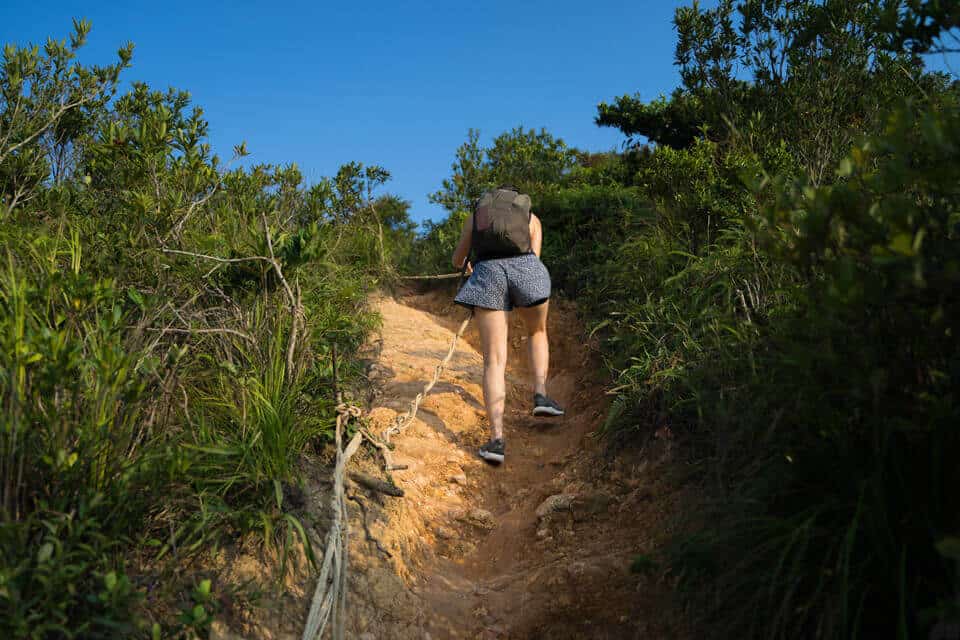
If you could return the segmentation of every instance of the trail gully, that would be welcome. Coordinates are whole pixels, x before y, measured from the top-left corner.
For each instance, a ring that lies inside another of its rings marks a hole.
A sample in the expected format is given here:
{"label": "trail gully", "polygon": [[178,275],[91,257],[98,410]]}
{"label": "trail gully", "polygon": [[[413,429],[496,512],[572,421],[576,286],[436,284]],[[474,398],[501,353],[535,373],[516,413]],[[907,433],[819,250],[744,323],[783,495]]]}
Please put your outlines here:
{"label": "trail gully", "polygon": [[[627,448],[612,448],[595,434],[606,418],[609,400],[599,362],[570,304],[553,301],[549,319],[551,370],[547,391],[565,407],[567,415],[561,419],[532,418],[524,333],[518,317],[511,318],[507,373],[506,464],[490,467],[475,454],[488,435],[481,390],[482,364],[475,327],[469,326],[436,386],[421,404],[415,420],[392,440],[393,479],[406,495],[392,498],[353,481],[346,484],[349,531],[345,637],[360,640],[686,639],[693,636],[675,599],[673,582],[663,570],[647,561],[639,574],[629,570],[638,557],[650,557],[669,535],[691,492],[667,429],[638,424],[639,443]],[[384,321],[379,337],[366,347],[370,433],[384,433],[432,378],[466,312],[452,304],[449,291],[373,299]],[[301,557],[284,581],[284,592],[266,597],[260,608],[233,607],[211,627],[210,640],[301,639],[318,579]],[[318,533],[332,530],[330,466],[305,462],[304,520],[318,522]],[[223,584],[243,585],[263,578],[274,562],[250,551],[238,550],[219,556],[217,570]],[[384,473],[380,452],[368,446],[350,460],[349,471],[381,479]]]}
{"label": "trail gully", "polygon": [[[352,490],[366,505],[367,540],[360,508],[351,501],[350,567],[347,636],[364,640],[395,638],[598,638],[670,638],[686,636],[672,597],[671,585],[661,572],[630,573],[633,558],[651,551],[663,537],[683,498],[666,472],[674,465],[670,439],[651,437],[646,447],[615,454],[604,451],[593,433],[605,418],[608,401],[597,361],[569,304],[555,304],[550,316],[551,366],[549,392],[567,408],[567,417],[550,420],[529,416],[531,394],[527,373],[525,337],[516,317],[511,319],[506,421],[507,462],[499,468],[489,466],[474,455],[487,436],[481,390],[482,360],[475,328],[469,328],[440,382],[422,404],[416,421],[395,440],[394,463],[408,468],[393,472],[394,480],[407,492],[404,498],[390,498],[355,486]],[[370,348],[369,377],[373,383],[371,425],[376,433],[405,411],[446,351],[464,311],[451,305],[448,294],[412,294],[375,300],[383,317],[381,340]],[[372,454],[354,465],[373,474],[381,473]]]}

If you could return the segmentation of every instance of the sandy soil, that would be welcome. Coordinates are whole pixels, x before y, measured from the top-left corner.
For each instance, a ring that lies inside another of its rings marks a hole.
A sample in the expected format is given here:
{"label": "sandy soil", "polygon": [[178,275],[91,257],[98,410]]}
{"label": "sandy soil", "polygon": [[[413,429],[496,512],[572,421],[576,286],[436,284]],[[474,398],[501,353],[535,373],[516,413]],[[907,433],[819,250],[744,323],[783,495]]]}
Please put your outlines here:
{"label": "sandy soil", "polygon": [[[506,464],[495,468],[476,457],[476,448],[489,437],[482,404],[480,340],[471,326],[441,382],[423,404],[418,422],[396,440],[396,461],[410,467],[392,474],[408,494],[403,499],[382,498],[384,508],[370,532],[395,556],[386,562],[371,543],[356,553],[355,569],[374,573],[386,565],[405,582],[412,599],[394,612],[395,620],[377,613],[376,597],[352,620],[354,633],[372,638],[667,638],[683,636],[668,583],[657,575],[642,577],[628,571],[635,556],[650,552],[664,534],[683,498],[662,477],[661,470],[673,463],[671,441],[657,438],[645,450],[615,455],[603,451],[593,432],[602,424],[608,404],[595,353],[583,339],[583,330],[571,306],[555,303],[550,315],[551,371],[548,390],[568,411],[563,419],[532,418],[524,333],[517,317],[511,319],[506,425]],[[447,350],[453,331],[466,312],[448,302],[449,296],[432,293],[377,301],[384,320],[379,358],[370,368],[378,389],[370,419],[380,428],[405,409]],[[358,575],[354,593],[362,600],[372,581]]]}
{"label": "sandy soil", "polygon": [[[595,435],[609,405],[599,364],[570,305],[554,303],[550,316],[551,368],[549,391],[568,411],[561,419],[533,418],[526,362],[526,339],[516,316],[511,321],[506,422],[506,464],[494,468],[478,458],[475,451],[488,437],[481,387],[482,362],[476,330],[470,327],[440,382],[422,404],[417,421],[396,439],[395,462],[409,467],[391,474],[406,496],[390,498],[353,485],[350,490],[365,507],[366,515],[351,501],[351,553],[348,637],[363,639],[568,639],[690,638],[668,579],[657,569],[639,575],[629,570],[634,557],[652,552],[667,534],[687,499],[670,472],[677,467],[669,434],[653,437],[643,449],[609,452]],[[402,412],[432,374],[466,311],[451,304],[446,291],[375,299],[384,320],[379,340],[370,345],[368,375],[372,383],[370,423],[377,432]],[[293,585],[268,622],[250,637],[296,638],[314,585]],[[369,453],[357,461],[356,469],[383,477],[376,454]],[[214,637],[236,637],[221,626]],[[311,499],[326,505],[321,487]]]}

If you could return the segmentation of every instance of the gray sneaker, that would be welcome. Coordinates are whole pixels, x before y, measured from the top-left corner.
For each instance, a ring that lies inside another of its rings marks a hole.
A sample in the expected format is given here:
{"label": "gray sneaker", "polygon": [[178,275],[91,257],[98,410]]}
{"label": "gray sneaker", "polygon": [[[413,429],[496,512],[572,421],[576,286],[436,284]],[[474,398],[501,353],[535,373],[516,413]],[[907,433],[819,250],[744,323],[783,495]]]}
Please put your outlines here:
{"label": "gray sneaker", "polygon": [[538,393],[534,395],[534,407],[532,413],[536,416],[562,416],[566,413],[554,400],[542,394]]}
{"label": "gray sneaker", "polygon": [[479,451],[479,456],[486,461],[498,464],[503,463],[505,458],[505,445],[503,439],[495,439],[482,446]]}

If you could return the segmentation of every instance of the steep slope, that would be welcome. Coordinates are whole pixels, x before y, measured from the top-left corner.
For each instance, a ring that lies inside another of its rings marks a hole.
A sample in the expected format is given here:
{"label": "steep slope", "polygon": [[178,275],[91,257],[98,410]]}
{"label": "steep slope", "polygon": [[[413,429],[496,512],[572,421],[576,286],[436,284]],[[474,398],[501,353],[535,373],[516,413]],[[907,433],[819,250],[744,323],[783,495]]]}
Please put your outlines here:
{"label": "steep slope", "polygon": [[[529,416],[531,394],[527,379],[525,338],[515,317],[511,325],[506,424],[507,463],[493,468],[474,455],[487,436],[480,386],[482,366],[475,329],[469,328],[441,382],[423,404],[417,421],[396,440],[395,462],[409,467],[392,475],[406,493],[405,498],[389,498],[355,489],[366,502],[368,531],[377,542],[367,540],[358,513],[351,544],[351,632],[359,638],[666,638],[685,636],[668,581],[655,570],[642,575],[629,572],[633,559],[650,551],[663,536],[684,496],[666,472],[677,468],[667,430],[641,450],[612,454],[603,451],[593,433],[602,422],[608,402],[596,359],[570,306],[560,303],[551,310],[551,392],[567,409],[567,417],[555,421]],[[378,431],[406,408],[448,349],[453,330],[465,312],[449,303],[449,296],[434,293],[377,300],[383,319],[382,335],[369,371],[375,389],[370,420]],[[359,463],[375,474],[374,460]]]}

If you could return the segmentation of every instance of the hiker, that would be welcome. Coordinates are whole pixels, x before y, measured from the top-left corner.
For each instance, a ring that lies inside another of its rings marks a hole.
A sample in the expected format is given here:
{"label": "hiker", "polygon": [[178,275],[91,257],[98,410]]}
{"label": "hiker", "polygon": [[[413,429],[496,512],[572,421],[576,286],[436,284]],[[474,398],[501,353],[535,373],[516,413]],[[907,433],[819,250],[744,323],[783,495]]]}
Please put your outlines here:
{"label": "hiker", "polygon": [[546,386],[549,358],[547,319],[551,286],[549,273],[539,258],[542,241],[541,221],[531,212],[531,198],[510,185],[503,185],[484,194],[479,200],[473,213],[465,221],[453,258],[454,265],[465,270],[470,276],[455,298],[456,303],[473,309],[480,335],[484,362],[483,395],[491,430],[491,440],[480,448],[479,457],[496,464],[504,462],[505,450],[503,428],[508,323],[506,313],[517,307],[528,332],[528,350],[533,378],[533,416],[563,416],[565,411],[547,395]]}

